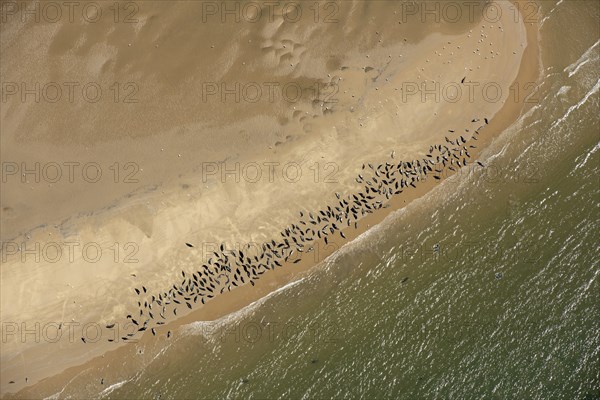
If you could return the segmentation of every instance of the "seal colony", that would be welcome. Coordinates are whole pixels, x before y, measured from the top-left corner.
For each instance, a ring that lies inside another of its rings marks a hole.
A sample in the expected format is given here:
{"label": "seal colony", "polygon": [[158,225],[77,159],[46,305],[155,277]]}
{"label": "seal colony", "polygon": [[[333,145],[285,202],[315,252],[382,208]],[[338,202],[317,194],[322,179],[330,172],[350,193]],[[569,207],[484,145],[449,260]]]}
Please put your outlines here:
{"label": "seal colony", "polygon": [[[239,250],[226,250],[223,243],[198,270],[191,272],[181,271],[182,280],[160,293],[150,294],[145,286],[133,289],[138,298],[137,303],[138,311],[125,317],[137,327],[137,332],[124,335],[121,340],[127,341],[148,330],[156,336],[155,328],[166,323],[171,316],[176,318],[178,306],[192,310],[196,304],[204,304],[217,295],[249,283],[253,285],[266,272],[288,264],[295,264],[301,261],[302,255],[312,252],[317,241],[322,240],[327,244],[331,235],[338,234],[345,239],[343,229],[352,227],[356,229],[361,218],[379,209],[388,207],[387,202],[393,197],[413,188],[420,182],[432,177],[439,182],[444,174],[451,174],[472,163],[470,151],[477,146],[471,143],[476,141],[481,130],[489,121],[484,117],[485,124],[477,127],[472,134],[466,128],[463,134],[457,136],[454,130],[449,130],[448,134],[456,136],[451,139],[446,136],[443,144],[431,145],[424,158],[408,161],[394,161],[395,152],[391,152],[390,159],[381,164],[363,164],[361,171],[355,179],[356,183],[362,185],[361,189],[342,197],[339,193],[335,193],[337,204],[329,205],[315,212],[299,211],[300,220],[280,231],[281,238],[261,244],[258,254],[250,255],[250,244]],[[188,248],[194,248],[193,243],[185,242]],[[470,123],[476,123],[481,120],[475,117]],[[483,167],[481,162],[475,161],[476,165]],[[167,337],[173,336],[169,330]]]}

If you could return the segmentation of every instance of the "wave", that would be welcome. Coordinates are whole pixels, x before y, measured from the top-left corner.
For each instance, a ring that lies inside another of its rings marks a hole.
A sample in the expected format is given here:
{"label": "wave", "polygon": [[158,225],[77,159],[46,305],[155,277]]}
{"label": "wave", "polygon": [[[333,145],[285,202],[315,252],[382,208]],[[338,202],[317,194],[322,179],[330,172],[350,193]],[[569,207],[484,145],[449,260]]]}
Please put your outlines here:
{"label": "wave", "polygon": [[586,103],[590,96],[598,92],[600,85],[600,78],[598,80],[592,89],[589,90],[586,94],[578,103],[571,106],[562,117],[552,123],[550,129],[552,129],[560,123],[564,121],[571,113],[573,111],[580,108],[584,104]]}
{"label": "wave", "polygon": [[598,60],[598,52],[593,52],[594,48],[600,44],[600,39],[594,43],[578,60],[564,69],[564,72],[568,72],[568,77],[571,77],[578,72],[581,67],[590,61],[594,61]]}
{"label": "wave", "polygon": [[[574,168],[573,171],[575,171],[579,169],[587,164],[588,160],[594,153],[600,149],[600,142],[599,142],[586,154],[581,156],[577,159],[578,163],[577,164]],[[579,158],[583,157],[584,155],[585,157],[582,161],[578,161],[578,160]]]}
{"label": "wave", "polygon": [[545,21],[549,19],[556,9],[562,4],[564,0],[559,0],[555,5],[541,21],[540,24],[540,28],[544,25]]}
{"label": "wave", "polygon": [[[108,387],[101,392],[99,394],[100,398],[102,398],[106,396],[115,390],[121,387],[128,382],[129,382],[129,380],[126,380],[119,382],[112,385]],[[66,387],[66,385],[61,391],[54,394],[50,396],[44,398],[43,400],[58,400]]]}
{"label": "wave", "polygon": [[277,289],[263,297],[236,311],[219,318],[213,321],[198,321],[182,326],[182,334],[195,335],[202,335],[207,336],[207,332],[212,331],[205,329],[208,324],[212,326],[217,325],[226,325],[236,321],[242,317],[248,315],[258,307],[266,302],[266,301],[279,293],[283,292],[299,284],[307,278],[302,278],[291,282]]}
{"label": "wave", "polygon": [[109,394],[113,391],[119,388],[128,382],[128,380],[124,380],[124,381],[119,382],[112,385],[103,390],[100,394],[100,398],[104,397]]}

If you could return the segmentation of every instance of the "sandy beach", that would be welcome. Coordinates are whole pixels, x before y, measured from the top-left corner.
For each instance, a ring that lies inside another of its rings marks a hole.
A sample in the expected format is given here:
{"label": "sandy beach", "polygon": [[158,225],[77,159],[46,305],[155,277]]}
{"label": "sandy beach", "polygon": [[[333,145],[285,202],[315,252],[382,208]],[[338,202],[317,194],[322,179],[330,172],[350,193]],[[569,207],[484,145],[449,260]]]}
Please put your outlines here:
{"label": "sandy beach", "polygon": [[[2,75],[10,81],[98,82],[107,89],[114,82],[139,82],[139,102],[24,103],[14,96],[2,104],[2,159],[20,167],[21,163],[62,164],[72,162],[98,164],[104,178],[93,184],[75,174],[73,183],[64,177],[57,182],[30,174],[21,181],[21,171],[6,176],[2,192],[2,223],[1,314],[3,323],[1,394],[14,399],[53,395],[78,373],[90,374],[125,357],[134,357],[140,347],[159,345],[189,322],[215,320],[235,311],[304,276],[343,245],[441,184],[431,179],[391,199],[388,207],[362,218],[357,227],[344,229],[347,240],[314,243],[318,251],[264,275],[252,286],[239,287],[170,320],[157,330],[158,338],[146,332],[136,344],[106,341],[115,334],[104,326],[115,323],[121,334],[129,329],[126,315],[136,310],[134,287],[144,286],[150,294],[164,290],[180,280],[181,271],[194,272],[222,242],[229,250],[251,243],[267,243],[298,218],[298,211],[317,210],[335,202],[335,192],[348,196],[361,188],[355,181],[363,163],[382,163],[393,159],[406,161],[423,157],[429,146],[482,126],[472,157],[485,163],[485,147],[533,105],[530,101],[539,73],[538,23],[524,21],[514,8],[520,2],[494,1],[503,14],[495,23],[483,18],[455,23],[423,22],[419,14],[402,15],[396,6],[380,1],[368,7],[359,1],[339,8],[339,24],[316,24],[311,20],[290,24],[279,14],[273,23],[262,19],[257,26],[226,24],[211,18],[207,24],[194,24],[195,2],[178,2],[175,12],[159,2],[140,5],[138,25],[109,27],[112,21],[79,27],[85,34],[66,24],[38,24],[12,19],[2,25]],[[320,88],[319,97],[304,96],[297,101],[234,101],[234,95],[208,94],[222,83],[261,83]],[[28,59],[11,56],[31,42],[44,47],[28,52]],[[176,26],[184,26],[189,36],[184,41],[171,31]],[[470,165],[458,174],[484,173]],[[93,339],[98,326],[102,329],[97,341]],[[486,118],[489,124],[471,121]],[[108,39],[100,33],[113,32]]]}

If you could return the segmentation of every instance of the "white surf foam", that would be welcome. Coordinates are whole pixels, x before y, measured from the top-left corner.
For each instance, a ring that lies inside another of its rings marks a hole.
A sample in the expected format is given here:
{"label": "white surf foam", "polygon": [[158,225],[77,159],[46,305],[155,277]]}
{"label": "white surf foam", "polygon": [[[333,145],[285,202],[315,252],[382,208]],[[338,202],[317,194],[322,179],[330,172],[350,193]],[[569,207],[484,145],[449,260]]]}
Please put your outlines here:
{"label": "white surf foam", "polygon": [[562,122],[567,119],[573,110],[579,109],[582,105],[586,103],[590,96],[598,92],[600,85],[600,78],[596,83],[593,88],[588,91],[584,97],[576,104],[571,106],[562,117],[557,120],[551,125],[550,129],[555,128],[558,124]]}
{"label": "white surf foam", "polygon": [[104,397],[109,394],[116,389],[120,388],[122,386],[126,383],[128,382],[128,380],[124,380],[124,381],[119,382],[112,385],[103,390],[100,394],[100,398]]}
{"label": "white surf foam", "polygon": [[599,52],[593,50],[600,44],[600,38],[598,41],[582,54],[580,58],[574,63],[568,66],[564,70],[564,72],[568,72],[570,78],[577,73],[581,67],[590,61],[594,61],[598,60],[599,56]]}
{"label": "white surf foam", "polygon": [[578,162],[574,169],[575,170],[577,170],[584,166],[585,166],[589,159],[594,153],[600,149],[600,142],[598,142],[585,156],[583,160]]}
{"label": "white surf foam", "polygon": [[206,329],[207,326],[223,326],[235,321],[251,313],[258,307],[274,296],[296,286],[307,278],[302,278],[289,283],[271,292],[265,296],[234,312],[212,321],[198,321],[182,326],[182,333],[187,334],[196,335],[200,334],[206,336],[211,330]]}

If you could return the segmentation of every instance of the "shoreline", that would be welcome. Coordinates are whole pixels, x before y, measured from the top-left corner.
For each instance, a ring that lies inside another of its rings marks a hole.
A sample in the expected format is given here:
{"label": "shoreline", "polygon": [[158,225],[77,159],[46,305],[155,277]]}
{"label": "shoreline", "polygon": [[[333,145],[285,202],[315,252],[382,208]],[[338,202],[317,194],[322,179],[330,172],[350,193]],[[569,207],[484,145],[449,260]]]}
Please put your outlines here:
{"label": "shoreline", "polygon": [[[358,229],[343,229],[347,240],[341,241],[337,238],[331,241],[333,249],[322,253],[315,262],[309,257],[303,258],[298,264],[271,271],[256,282],[256,286],[245,285],[237,288],[237,290],[219,295],[206,306],[195,310],[157,329],[157,333],[162,336],[168,330],[175,331],[183,326],[196,321],[208,321],[223,317],[267,296],[274,291],[309,274],[311,269],[321,263],[343,245],[351,242],[371,228],[379,224],[392,213],[419,199],[447,178],[439,182],[429,179],[420,183],[408,193],[392,197],[389,208],[377,210],[372,214],[360,219]],[[481,132],[477,143],[478,147],[472,154],[473,162],[484,151],[495,138],[522,115],[529,106],[524,103],[525,96],[518,102],[506,101]],[[539,49],[537,24],[525,24],[527,44],[514,82],[536,82],[539,77]],[[115,361],[135,350],[131,346],[120,345],[116,349],[105,352],[99,356],[46,378],[33,386],[53,386],[52,381],[63,382],[83,368],[88,369],[110,360]],[[138,343],[142,345],[155,341],[165,339],[144,335]],[[467,145],[473,142],[468,140]]]}

